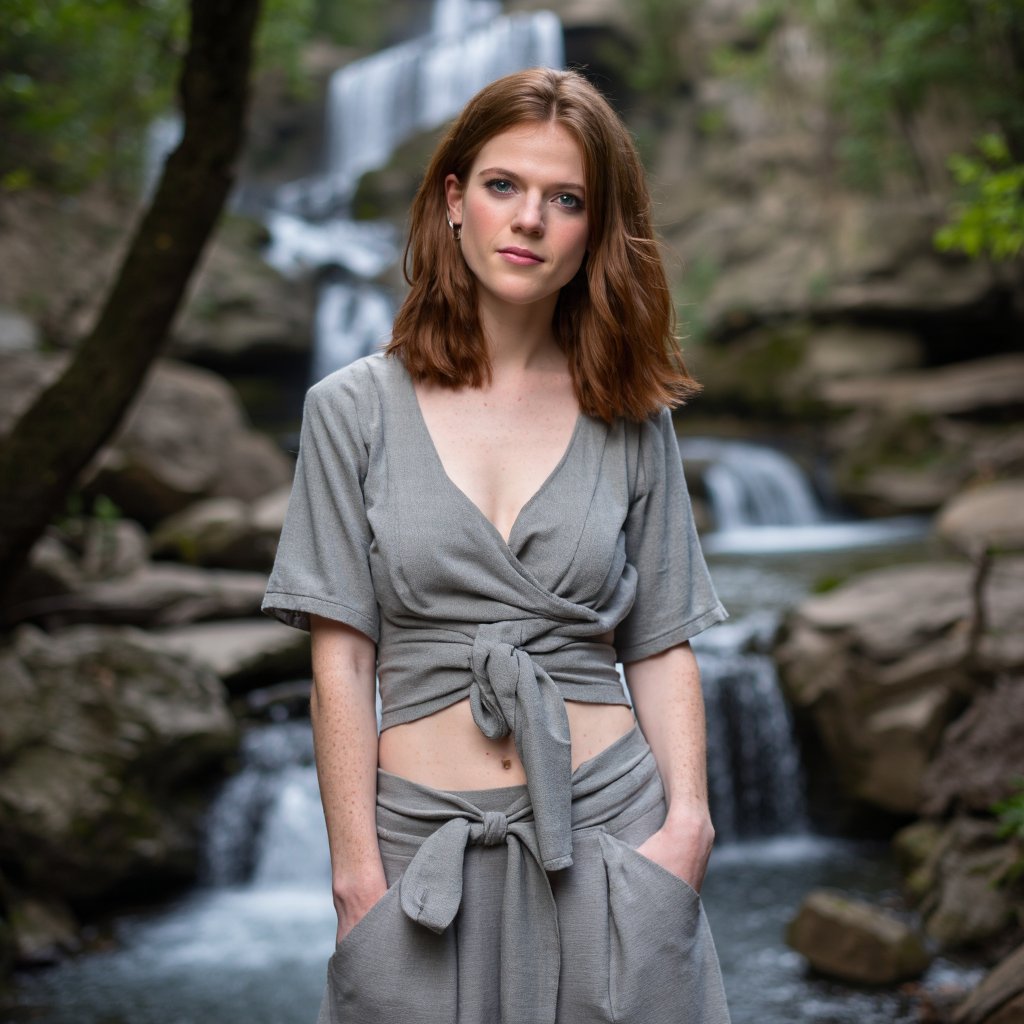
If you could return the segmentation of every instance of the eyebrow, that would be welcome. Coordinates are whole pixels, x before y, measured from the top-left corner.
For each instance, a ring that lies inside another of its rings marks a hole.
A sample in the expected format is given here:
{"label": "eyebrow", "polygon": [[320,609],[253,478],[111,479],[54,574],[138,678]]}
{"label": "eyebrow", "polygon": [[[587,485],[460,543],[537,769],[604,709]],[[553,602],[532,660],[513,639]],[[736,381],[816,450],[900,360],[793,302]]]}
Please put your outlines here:
{"label": "eyebrow", "polygon": [[[500,167],[492,167],[483,169],[478,173],[477,177],[499,177],[517,180],[521,180],[520,176],[514,172]],[[585,189],[583,185],[573,182],[556,182],[549,187],[553,190],[573,190],[585,193]]]}

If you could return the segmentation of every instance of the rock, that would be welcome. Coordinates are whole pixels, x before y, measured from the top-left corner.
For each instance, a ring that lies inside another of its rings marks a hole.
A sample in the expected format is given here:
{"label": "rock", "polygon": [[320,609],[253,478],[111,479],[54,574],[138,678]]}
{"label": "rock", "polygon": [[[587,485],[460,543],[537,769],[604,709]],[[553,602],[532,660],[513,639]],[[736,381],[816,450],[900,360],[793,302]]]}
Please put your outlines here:
{"label": "rock", "polygon": [[924,360],[924,347],[916,336],[907,332],[888,329],[868,328],[852,324],[834,324],[814,331],[807,355],[805,373],[816,382],[863,377],[873,377],[919,368]]}
{"label": "rock", "polygon": [[835,453],[834,482],[843,499],[870,514],[888,514],[936,510],[966,487],[994,478],[1024,475],[1024,433],[1015,425],[916,415],[889,409],[873,410],[864,408],[829,429],[828,446]]}
{"label": "rock", "polygon": [[224,381],[208,371],[162,361],[153,370],[112,444],[95,460],[86,475],[91,492],[107,495],[126,515],[148,525],[172,515],[198,499],[209,496],[232,497],[249,502],[289,483],[294,464],[266,438],[250,431],[235,392]]}
{"label": "rock", "polygon": [[999,837],[996,821],[957,817],[944,826],[942,833],[919,870],[918,885],[926,891],[919,908],[922,915],[926,934],[944,950],[953,950],[983,944],[1000,936],[1015,922],[1017,909],[1014,897],[1004,882],[1019,855],[1015,847]]}
{"label": "rock", "polygon": [[1024,549],[1024,479],[998,481],[974,487],[950,501],[940,512],[935,528],[938,535],[962,551],[972,555],[982,549],[993,549],[999,551]]}
{"label": "rock", "polygon": [[266,575],[262,573],[204,569],[167,563],[148,564],[122,578],[83,585],[70,593],[41,601],[36,605],[20,605],[15,610],[21,618],[44,623],[51,627],[75,623],[92,622],[156,626],[181,624],[208,619],[235,618],[258,614],[266,584]]}
{"label": "rock", "polygon": [[66,521],[59,527],[52,525],[33,547],[26,567],[20,575],[18,583],[7,596],[2,611],[3,619],[10,623],[45,617],[51,610],[68,605],[73,593],[91,581],[121,577],[141,569],[147,557],[148,539],[140,525],[130,520],[79,519]]}
{"label": "rock", "polygon": [[[149,526],[206,496],[230,497],[250,502],[290,484],[295,464],[266,437],[251,429],[234,389],[210,371],[162,360],[155,365],[111,444],[102,450],[83,475],[83,483],[93,495],[102,494],[111,500],[123,516]],[[0,355],[0,434],[9,429],[41,388],[56,378],[67,358],[30,353]]]}
{"label": "rock", "polygon": [[906,890],[915,904],[923,900],[935,881],[931,869],[936,861],[936,854],[943,837],[943,825],[936,821],[921,819],[899,830],[893,838],[893,850],[904,878]]}
{"label": "rock", "polygon": [[37,351],[40,345],[40,333],[38,327],[34,322],[17,311],[0,305],[0,352],[12,352]]}
{"label": "rock", "polygon": [[201,664],[213,672],[235,693],[274,681],[311,678],[310,644],[308,634],[268,618],[264,619],[213,622],[156,630],[148,635],[156,648]]}
{"label": "rock", "polygon": [[300,361],[309,351],[313,332],[314,298],[310,282],[297,282],[286,278],[264,261],[260,249],[266,242],[266,230],[262,225],[232,215],[224,220],[210,246],[205,250],[189,300],[174,328],[169,350],[173,356],[219,367],[265,365],[276,360],[283,363]]}
{"label": "rock", "polygon": [[971,598],[975,572],[969,564],[947,563],[898,566],[868,572],[825,594],[808,599],[786,617],[775,654],[787,696],[808,719],[847,798],[896,814],[918,814],[924,797],[923,778],[944,731],[983,677],[1024,671],[1024,559],[1008,557],[995,561],[984,592],[984,632],[976,641],[971,638],[977,615]]}
{"label": "rock", "polygon": [[1007,798],[1014,792],[1014,780],[1024,772],[1024,676],[1006,676],[991,691],[979,694],[965,712],[945,730],[937,751],[922,780],[922,810],[929,816],[947,816],[953,813],[987,814],[996,802]]}
{"label": "rock", "polygon": [[870,985],[885,985],[917,977],[923,973],[930,961],[921,939],[914,930],[896,916],[879,908],[831,890],[815,890],[806,897],[787,929],[786,942],[806,958],[816,971],[847,982]]}
{"label": "rock", "polygon": [[953,1024],[1019,1024],[1024,1021],[1024,946],[1020,946],[997,965],[956,1009],[953,1016]]}
{"label": "rock", "polygon": [[34,967],[49,965],[59,961],[63,954],[76,952],[81,946],[78,934],[78,923],[68,906],[61,901],[46,897],[16,897],[11,901],[9,893],[6,898],[8,915],[15,945],[14,956],[19,966]]}
{"label": "rock", "polygon": [[953,415],[1019,411],[1024,405],[1024,354],[1007,354],[927,370],[876,377],[835,380],[824,386],[823,397],[831,406],[847,408],[872,407],[896,410],[902,414]]}
{"label": "rock", "polygon": [[197,867],[200,823],[211,781],[237,743],[236,729],[221,682],[207,670],[154,651],[136,630],[84,627],[48,634],[28,625],[15,630],[11,644],[0,653],[0,705],[5,709],[0,741],[0,857],[26,897],[76,901],[104,899],[115,893],[121,901],[141,885],[193,878]]}
{"label": "rock", "polygon": [[290,490],[286,486],[251,505],[237,499],[213,498],[194,504],[159,524],[154,531],[151,542],[153,554],[157,557],[171,558],[196,565],[236,569],[271,570]]}

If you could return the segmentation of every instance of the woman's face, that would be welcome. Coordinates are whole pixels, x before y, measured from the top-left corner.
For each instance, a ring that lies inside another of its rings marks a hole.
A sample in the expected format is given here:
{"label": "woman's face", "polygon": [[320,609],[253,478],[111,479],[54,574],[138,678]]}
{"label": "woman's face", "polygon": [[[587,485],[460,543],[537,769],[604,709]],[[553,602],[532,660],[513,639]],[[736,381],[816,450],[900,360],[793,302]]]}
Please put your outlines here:
{"label": "woman's face", "polygon": [[584,167],[580,149],[570,134],[556,122],[522,124],[492,137],[481,149],[463,181],[450,174],[445,181],[447,204],[452,221],[462,225],[461,248],[467,264],[477,280],[481,311],[499,312],[503,305],[549,304],[553,313],[559,290],[578,272],[586,251],[588,235]]}

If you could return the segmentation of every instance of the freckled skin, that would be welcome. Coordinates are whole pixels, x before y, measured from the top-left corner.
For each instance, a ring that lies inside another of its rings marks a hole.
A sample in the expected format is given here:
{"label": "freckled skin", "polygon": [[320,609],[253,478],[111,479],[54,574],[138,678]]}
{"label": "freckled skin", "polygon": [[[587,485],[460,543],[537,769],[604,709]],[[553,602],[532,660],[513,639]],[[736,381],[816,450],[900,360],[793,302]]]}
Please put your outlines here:
{"label": "freckled skin", "polygon": [[[497,135],[484,145],[463,182],[450,175],[444,184],[450,217],[461,226],[461,251],[477,282],[478,310],[494,373],[487,388],[454,390],[416,383],[416,395],[427,427],[447,476],[507,540],[520,511],[546,480],[565,452],[580,413],[569,371],[550,326],[560,290],[580,270],[589,238],[581,151],[567,131],[556,124],[528,124]],[[474,723],[467,700],[419,720],[390,728],[377,739],[374,703],[374,646],[364,635],[342,624],[312,616],[314,689],[311,708],[319,780],[330,840],[339,941],[387,889],[375,831],[375,767],[437,788],[463,790],[521,784],[527,781],[512,738],[489,741]],[[714,836],[707,809],[703,708],[697,664],[687,643],[624,667],[639,722],[653,750],[670,809],[665,825],[638,850],[699,889]],[[628,707],[566,701],[574,767],[593,756],[634,727],[633,713]]]}

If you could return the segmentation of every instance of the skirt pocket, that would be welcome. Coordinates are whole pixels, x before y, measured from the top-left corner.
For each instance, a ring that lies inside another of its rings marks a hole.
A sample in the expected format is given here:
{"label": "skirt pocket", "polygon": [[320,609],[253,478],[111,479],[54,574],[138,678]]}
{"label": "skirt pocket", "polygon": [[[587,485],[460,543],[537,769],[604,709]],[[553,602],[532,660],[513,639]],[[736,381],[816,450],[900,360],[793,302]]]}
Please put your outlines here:
{"label": "skirt pocket", "polygon": [[729,1019],[717,956],[699,896],[690,885],[613,835],[599,834],[607,882],[609,925],[609,998],[612,1020],[618,1024],[727,1024]]}
{"label": "skirt pocket", "polygon": [[411,1019],[428,1024],[452,1024],[456,1014],[456,955],[451,930],[438,936],[410,920],[401,909],[397,880],[338,945],[328,964],[326,989],[317,1024],[404,1024]]}

